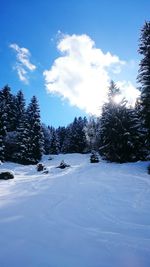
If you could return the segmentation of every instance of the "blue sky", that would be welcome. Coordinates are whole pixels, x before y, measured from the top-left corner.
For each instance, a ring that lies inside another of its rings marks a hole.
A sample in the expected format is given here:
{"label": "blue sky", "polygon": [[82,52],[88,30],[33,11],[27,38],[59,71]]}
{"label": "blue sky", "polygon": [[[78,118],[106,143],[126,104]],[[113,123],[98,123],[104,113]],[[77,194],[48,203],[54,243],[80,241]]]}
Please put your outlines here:
{"label": "blue sky", "polygon": [[[20,89],[22,89],[28,102],[34,93],[38,98],[41,110],[42,121],[48,124],[56,126],[61,125],[65,125],[72,121],[75,116],[83,116],[90,113],[97,114],[96,108],[101,106],[106,97],[107,91],[106,86],[111,78],[115,80],[122,89],[122,93],[128,98],[136,96],[136,79],[138,67],[139,56],[137,52],[140,30],[143,25],[145,20],[149,20],[150,2],[145,0],[141,1],[95,0],[11,0],[6,1],[1,0],[0,47],[0,86],[1,88],[8,83],[14,93]],[[21,49],[26,47],[26,51]]]}

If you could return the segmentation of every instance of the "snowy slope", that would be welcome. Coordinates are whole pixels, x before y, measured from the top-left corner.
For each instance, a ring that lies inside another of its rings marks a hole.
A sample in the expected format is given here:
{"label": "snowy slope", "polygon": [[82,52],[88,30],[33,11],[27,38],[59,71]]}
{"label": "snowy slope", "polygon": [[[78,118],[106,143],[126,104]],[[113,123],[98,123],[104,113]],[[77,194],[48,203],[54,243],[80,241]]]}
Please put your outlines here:
{"label": "snowy slope", "polygon": [[[9,163],[5,163],[0,169],[9,169],[15,172],[15,179],[7,181],[0,181],[0,267],[114,267],[150,267],[150,177],[147,173],[146,168],[148,163],[142,162],[126,164],[117,164],[107,163],[103,161],[97,164],[89,164],[89,155],[71,154],[73,155],[62,155],[54,156],[52,161],[48,161],[46,156],[42,159],[49,170],[49,174],[45,175],[37,172],[34,166],[24,166],[17,164]],[[62,170],[55,168],[63,158],[72,167]]]}

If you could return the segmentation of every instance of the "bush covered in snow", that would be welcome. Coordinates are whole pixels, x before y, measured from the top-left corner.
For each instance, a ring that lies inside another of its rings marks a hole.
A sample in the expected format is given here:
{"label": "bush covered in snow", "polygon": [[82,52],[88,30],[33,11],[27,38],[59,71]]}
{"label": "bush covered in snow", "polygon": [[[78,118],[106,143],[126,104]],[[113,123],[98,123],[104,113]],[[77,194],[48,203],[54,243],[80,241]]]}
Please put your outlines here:
{"label": "bush covered in snow", "polygon": [[63,161],[65,160],[62,160],[59,166],[55,167],[58,168],[63,169],[67,167],[69,167],[71,166],[67,164]]}
{"label": "bush covered in snow", "polygon": [[44,164],[40,163],[38,163],[36,167],[37,171],[44,171],[46,169]]}
{"label": "bush covered in snow", "polygon": [[14,173],[10,171],[2,171],[0,174],[0,181],[1,179],[4,180],[13,179],[14,177]]}
{"label": "bush covered in snow", "polygon": [[99,161],[99,156],[98,155],[94,150],[91,154],[90,158],[90,162],[93,163],[98,163]]}
{"label": "bush covered in snow", "polygon": [[53,158],[51,156],[47,159],[49,160],[52,160]]}
{"label": "bush covered in snow", "polygon": [[41,173],[44,174],[48,174],[50,172],[46,169]]}

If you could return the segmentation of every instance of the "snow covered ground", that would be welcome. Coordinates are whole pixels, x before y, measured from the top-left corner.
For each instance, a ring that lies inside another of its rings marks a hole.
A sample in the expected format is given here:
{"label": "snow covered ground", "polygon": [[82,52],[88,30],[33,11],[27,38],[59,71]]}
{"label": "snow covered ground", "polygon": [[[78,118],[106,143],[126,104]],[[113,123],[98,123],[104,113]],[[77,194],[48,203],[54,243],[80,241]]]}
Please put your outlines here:
{"label": "snow covered ground", "polygon": [[[89,164],[89,155],[71,154],[73,155],[62,155],[54,156],[52,161],[48,161],[46,156],[42,159],[49,170],[49,174],[42,174],[37,172],[35,166],[23,166],[18,164],[8,163],[3,164],[0,169],[9,169],[15,172],[15,179],[7,181],[0,181],[0,267],[114,267],[150,267],[150,175],[147,174],[146,168],[148,163],[142,162],[126,164],[121,164],[107,163],[103,161],[97,164]],[[63,170],[55,168],[63,158],[72,167]]]}

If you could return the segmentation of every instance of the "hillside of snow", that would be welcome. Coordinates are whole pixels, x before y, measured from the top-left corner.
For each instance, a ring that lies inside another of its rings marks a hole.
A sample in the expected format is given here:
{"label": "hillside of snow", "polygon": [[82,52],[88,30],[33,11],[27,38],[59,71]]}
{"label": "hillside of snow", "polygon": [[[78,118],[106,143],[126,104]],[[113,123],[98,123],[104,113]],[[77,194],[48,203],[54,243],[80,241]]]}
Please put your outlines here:
{"label": "hillside of snow", "polygon": [[[43,157],[43,162],[49,171],[49,174],[42,174],[36,171],[36,166],[27,166],[11,163],[4,163],[0,169],[9,169],[13,171],[15,175],[15,179],[6,181],[0,181],[0,267],[114,267],[150,267],[150,175],[147,174],[147,162],[142,162],[123,164],[108,163],[104,161],[93,165],[89,161],[89,155],[73,154],[62,155],[54,156],[52,160],[48,160],[47,156]],[[63,170],[55,168],[59,164],[62,159],[72,166]]]}

